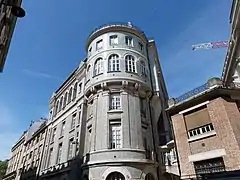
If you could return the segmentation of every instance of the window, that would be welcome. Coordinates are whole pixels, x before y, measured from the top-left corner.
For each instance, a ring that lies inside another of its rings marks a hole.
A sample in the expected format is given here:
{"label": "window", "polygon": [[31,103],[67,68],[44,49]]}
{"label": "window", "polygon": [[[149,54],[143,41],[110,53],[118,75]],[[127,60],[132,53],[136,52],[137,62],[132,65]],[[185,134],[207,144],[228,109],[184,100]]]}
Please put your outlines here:
{"label": "window", "polygon": [[98,42],[97,40],[96,46],[97,51],[98,50],[102,48],[103,46],[103,40],[99,40]]}
{"label": "window", "polygon": [[92,47],[90,47],[88,51],[88,55],[90,56],[92,51]]}
{"label": "window", "polygon": [[125,180],[125,178],[121,173],[117,172],[113,172],[111,173],[107,176],[106,180]]}
{"label": "window", "polygon": [[34,157],[36,157],[38,152],[36,147],[34,150]]}
{"label": "window", "polygon": [[59,112],[59,108],[60,110],[59,105],[59,99],[56,104],[56,113]]}
{"label": "window", "polygon": [[121,148],[122,144],[121,126],[121,120],[113,120],[111,121],[110,122],[110,143],[111,147],[109,148],[113,149],[116,149]]}
{"label": "window", "polygon": [[43,145],[39,146],[38,153],[39,158],[42,151],[43,146],[41,146]]}
{"label": "window", "polygon": [[143,44],[139,42],[138,45],[139,48],[142,52],[143,48]]}
{"label": "window", "polygon": [[132,55],[128,55],[125,57],[125,61],[126,71],[129,72],[135,72],[136,71],[135,64],[135,60],[133,56]]}
{"label": "window", "polygon": [[86,152],[90,152],[91,148],[91,135],[92,129],[92,125],[89,125],[87,128],[87,132],[88,132],[87,136],[87,140],[86,143],[88,143],[86,147]]}
{"label": "window", "polygon": [[145,177],[145,180],[154,180],[153,176],[152,175],[148,173]]}
{"label": "window", "polygon": [[68,93],[66,92],[64,96],[63,107],[65,107],[66,106]]}
{"label": "window", "polygon": [[57,160],[56,164],[59,164],[61,162],[62,148],[62,143],[60,143],[58,147],[58,151]]}
{"label": "window", "polygon": [[52,147],[49,152],[48,163],[48,168],[50,166],[52,162],[50,161],[52,161],[53,149]]}
{"label": "window", "polygon": [[33,158],[32,157],[33,152],[31,151],[29,155],[29,159]]}
{"label": "window", "polygon": [[148,146],[147,137],[147,133],[148,127],[146,126],[148,125],[142,124],[142,131],[143,145],[145,152],[146,159],[151,159],[151,152]]}
{"label": "window", "polygon": [[71,101],[72,95],[72,86],[69,91],[68,98],[68,103],[72,102]]}
{"label": "window", "polygon": [[88,65],[87,70],[86,76],[87,82],[90,78],[90,71],[91,65]]}
{"label": "window", "polygon": [[99,74],[102,73],[102,58],[98,58],[95,63],[94,66],[94,76]]}
{"label": "window", "polygon": [[186,124],[186,128],[188,132],[189,137],[195,136],[215,130],[211,122],[210,116],[209,115],[208,110],[206,105],[205,105],[203,106],[202,106],[186,113],[184,115],[185,122]]}
{"label": "window", "polygon": [[147,73],[146,66],[144,61],[140,61],[140,76],[142,76],[147,77]]}
{"label": "window", "polygon": [[116,110],[121,108],[120,98],[120,94],[118,93],[113,93],[115,94],[111,94],[110,97],[110,109],[112,110]]}
{"label": "window", "polygon": [[82,89],[82,83],[79,83],[79,93],[81,93]]}
{"label": "window", "polygon": [[76,150],[75,154],[78,155],[79,149],[79,141],[78,136],[79,138],[79,132],[77,132],[76,135],[76,148],[75,152]]}
{"label": "window", "polygon": [[61,128],[60,137],[64,135],[64,133],[65,125],[66,121],[63,121],[62,124]]}
{"label": "window", "polygon": [[74,129],[75,128],[76,118],[76,114],[75,112],[72,116],[71,129]]}
{"label": "window", "polygon": [[109,64],[109,71],[120,71],[120,63],[119,56],[116,54],[112,54],[109,58],[108,62]]}
{"label": "window", "polygon": [[63,107],[63,95],[60,100],[60,104],[59,107],[60,105],[59,110],[60,112]]}
{"label": "window", "polygon": [[211,159],[195,162],[194,161],[194,165],[195,171],[197,175],[201,175],[213,173],[216,173],[225,171],[225,167],[224,162],[222,158],[223,157]]}
{"label": "window", "polygon": [[76,97],[77,93],[77,83],[75,83],[73,91],[73,101]]}
{"label": "window", "polygon": [[129,46],[133,47],[133,38],[129,36],[126,36],[125,39],[125,43],[128,47]]}
{"label": "window", "polygon": [[114,45],[118,44],[118,39],[117,35],[113,35],[111,36],[110,37],[110,45]]}
{"label": "window", "polygon": [[69,141],[68,154],[68,160],[72,159],[73,155],[73,144],[74,138],[71,138]]}
{"label": "window", "polygon": [[51,142],[53,142],[56,134],[56,128],[54,128],[52,134]]}

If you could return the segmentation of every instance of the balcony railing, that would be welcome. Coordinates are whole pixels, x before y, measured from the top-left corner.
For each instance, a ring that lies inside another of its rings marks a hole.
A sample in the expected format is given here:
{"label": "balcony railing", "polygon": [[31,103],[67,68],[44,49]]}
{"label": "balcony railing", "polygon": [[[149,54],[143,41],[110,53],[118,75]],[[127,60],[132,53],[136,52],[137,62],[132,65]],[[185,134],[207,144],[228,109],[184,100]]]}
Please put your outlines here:
{"label": "balcony railing", "polygon": [[139,28],[138,27],[131,24],[132,23],[117,22],[114,22],[106,24],[100,26],[92,31],[88,37],[88,38],[92,36],[92,34],[93,34],[98,31],[104,28],[110,27],[113,26],[119,26],[126,27],[134,29],[138,31],[145,36],[144,32]]}
{"label": "balcony railing", "polygon": [[217,165],[219,166],[207,167],[203,167],[199,168],[195,167],[196,174],[199,175],[209,174],[223,172],[225,171],[225,166],[223,165]]}

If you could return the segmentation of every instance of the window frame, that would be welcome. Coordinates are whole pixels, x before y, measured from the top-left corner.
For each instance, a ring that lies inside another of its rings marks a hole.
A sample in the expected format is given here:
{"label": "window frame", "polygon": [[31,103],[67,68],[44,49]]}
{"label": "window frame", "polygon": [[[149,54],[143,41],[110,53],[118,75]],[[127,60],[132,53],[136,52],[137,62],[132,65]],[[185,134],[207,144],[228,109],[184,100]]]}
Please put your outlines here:
{"label": "window frame", "polygon": [[[111,46],[118,45],[119,44],[118,39],[118,35],[110,35],[109,38],[109,43]],[[113,39],[114,42],[112,42]],[[115,41],[116,41],[116,42],[115,43]]]}
{"label": "window frame", "polygon": [[118,120],[110,120],[109,123],[109,139],[110,149],[121,149],[122,147],[123,142],[122,127],[121,119],[116,119]]}
{"label": "window frame", "polygon": [[[99,50],[103,48],[103,39],[101,39],[97,41],[96,44],[96,50]],[[99,44],[101,43],[101,46],[99,48]]]}
{"label": "window frame", "polygon": [[132,36],[125,36],[125,44],[129,47],[134,47],[133,38]]}
{"label": "window frame", "polygon": [[108,59],[108,72],[120,72],[120,59],[118,54],[111,54]]}
{"label": "window frame", "polygon": [[122,101],[121,103],[121,94],[116,92],[110,94],[109,106],[109,110],[121,110],[122,106],[121,108]]}
{"label": "window frame", "polygon": [[125,71],[128,72],[136,73],[136,64],[135,57],[132,55],[126,55],[125,58]]}
{"label": "window frame", "polygon": [[102,68],[103,64],[102,66],[103,60],[104,59],[100,57],[98,58],[97,58],[94,64],[94,71],[93,75],[96,76],[100,74],[102,74],[103,70],[102,71],[103,66]]}

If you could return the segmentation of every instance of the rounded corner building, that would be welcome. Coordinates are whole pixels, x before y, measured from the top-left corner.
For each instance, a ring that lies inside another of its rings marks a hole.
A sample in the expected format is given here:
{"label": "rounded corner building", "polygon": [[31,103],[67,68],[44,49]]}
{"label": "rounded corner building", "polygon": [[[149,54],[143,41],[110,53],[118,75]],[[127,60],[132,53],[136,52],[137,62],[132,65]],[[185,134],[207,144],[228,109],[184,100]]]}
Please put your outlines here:
{"label": "rounded corner building", "polygon": [[169,139],[168,134],[159,135],[162,128],[164,132],[169,131],[168,123],[164,122],[164,116],[163,109],[168,98],[159,62],[156,48],[153,40],[148,40],[145,34],[138,28],[129,23],[125,24],[121,23],[114,23],[101,26],[91,33],[88,38],[86,43],[87,59],[85,60],[86,76],[84,87],[84,95],[86,106],[86,114],[83,121],[85,122],[83,128],[85,132],[83,152],[82,179],[87,180],[131,180],[135,179],[148,180],[156,180],[160,179],[159,174],[160,169],[157,149],[158,145],[165,144]]}

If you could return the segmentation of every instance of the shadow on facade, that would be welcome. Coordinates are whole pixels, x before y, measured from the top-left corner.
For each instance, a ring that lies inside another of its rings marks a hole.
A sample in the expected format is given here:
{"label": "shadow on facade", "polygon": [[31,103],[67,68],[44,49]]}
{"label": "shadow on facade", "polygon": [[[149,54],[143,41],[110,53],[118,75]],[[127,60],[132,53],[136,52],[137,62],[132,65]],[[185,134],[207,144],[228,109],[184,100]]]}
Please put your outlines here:
{"label": "shadow on facade", "polygon": [[24,170],[22,171],[20,176],[20,180],[29,180],[29,179],[33,180],[37,180],[37,168],[36,167],[32,168],[31,167],[27,170]]}

